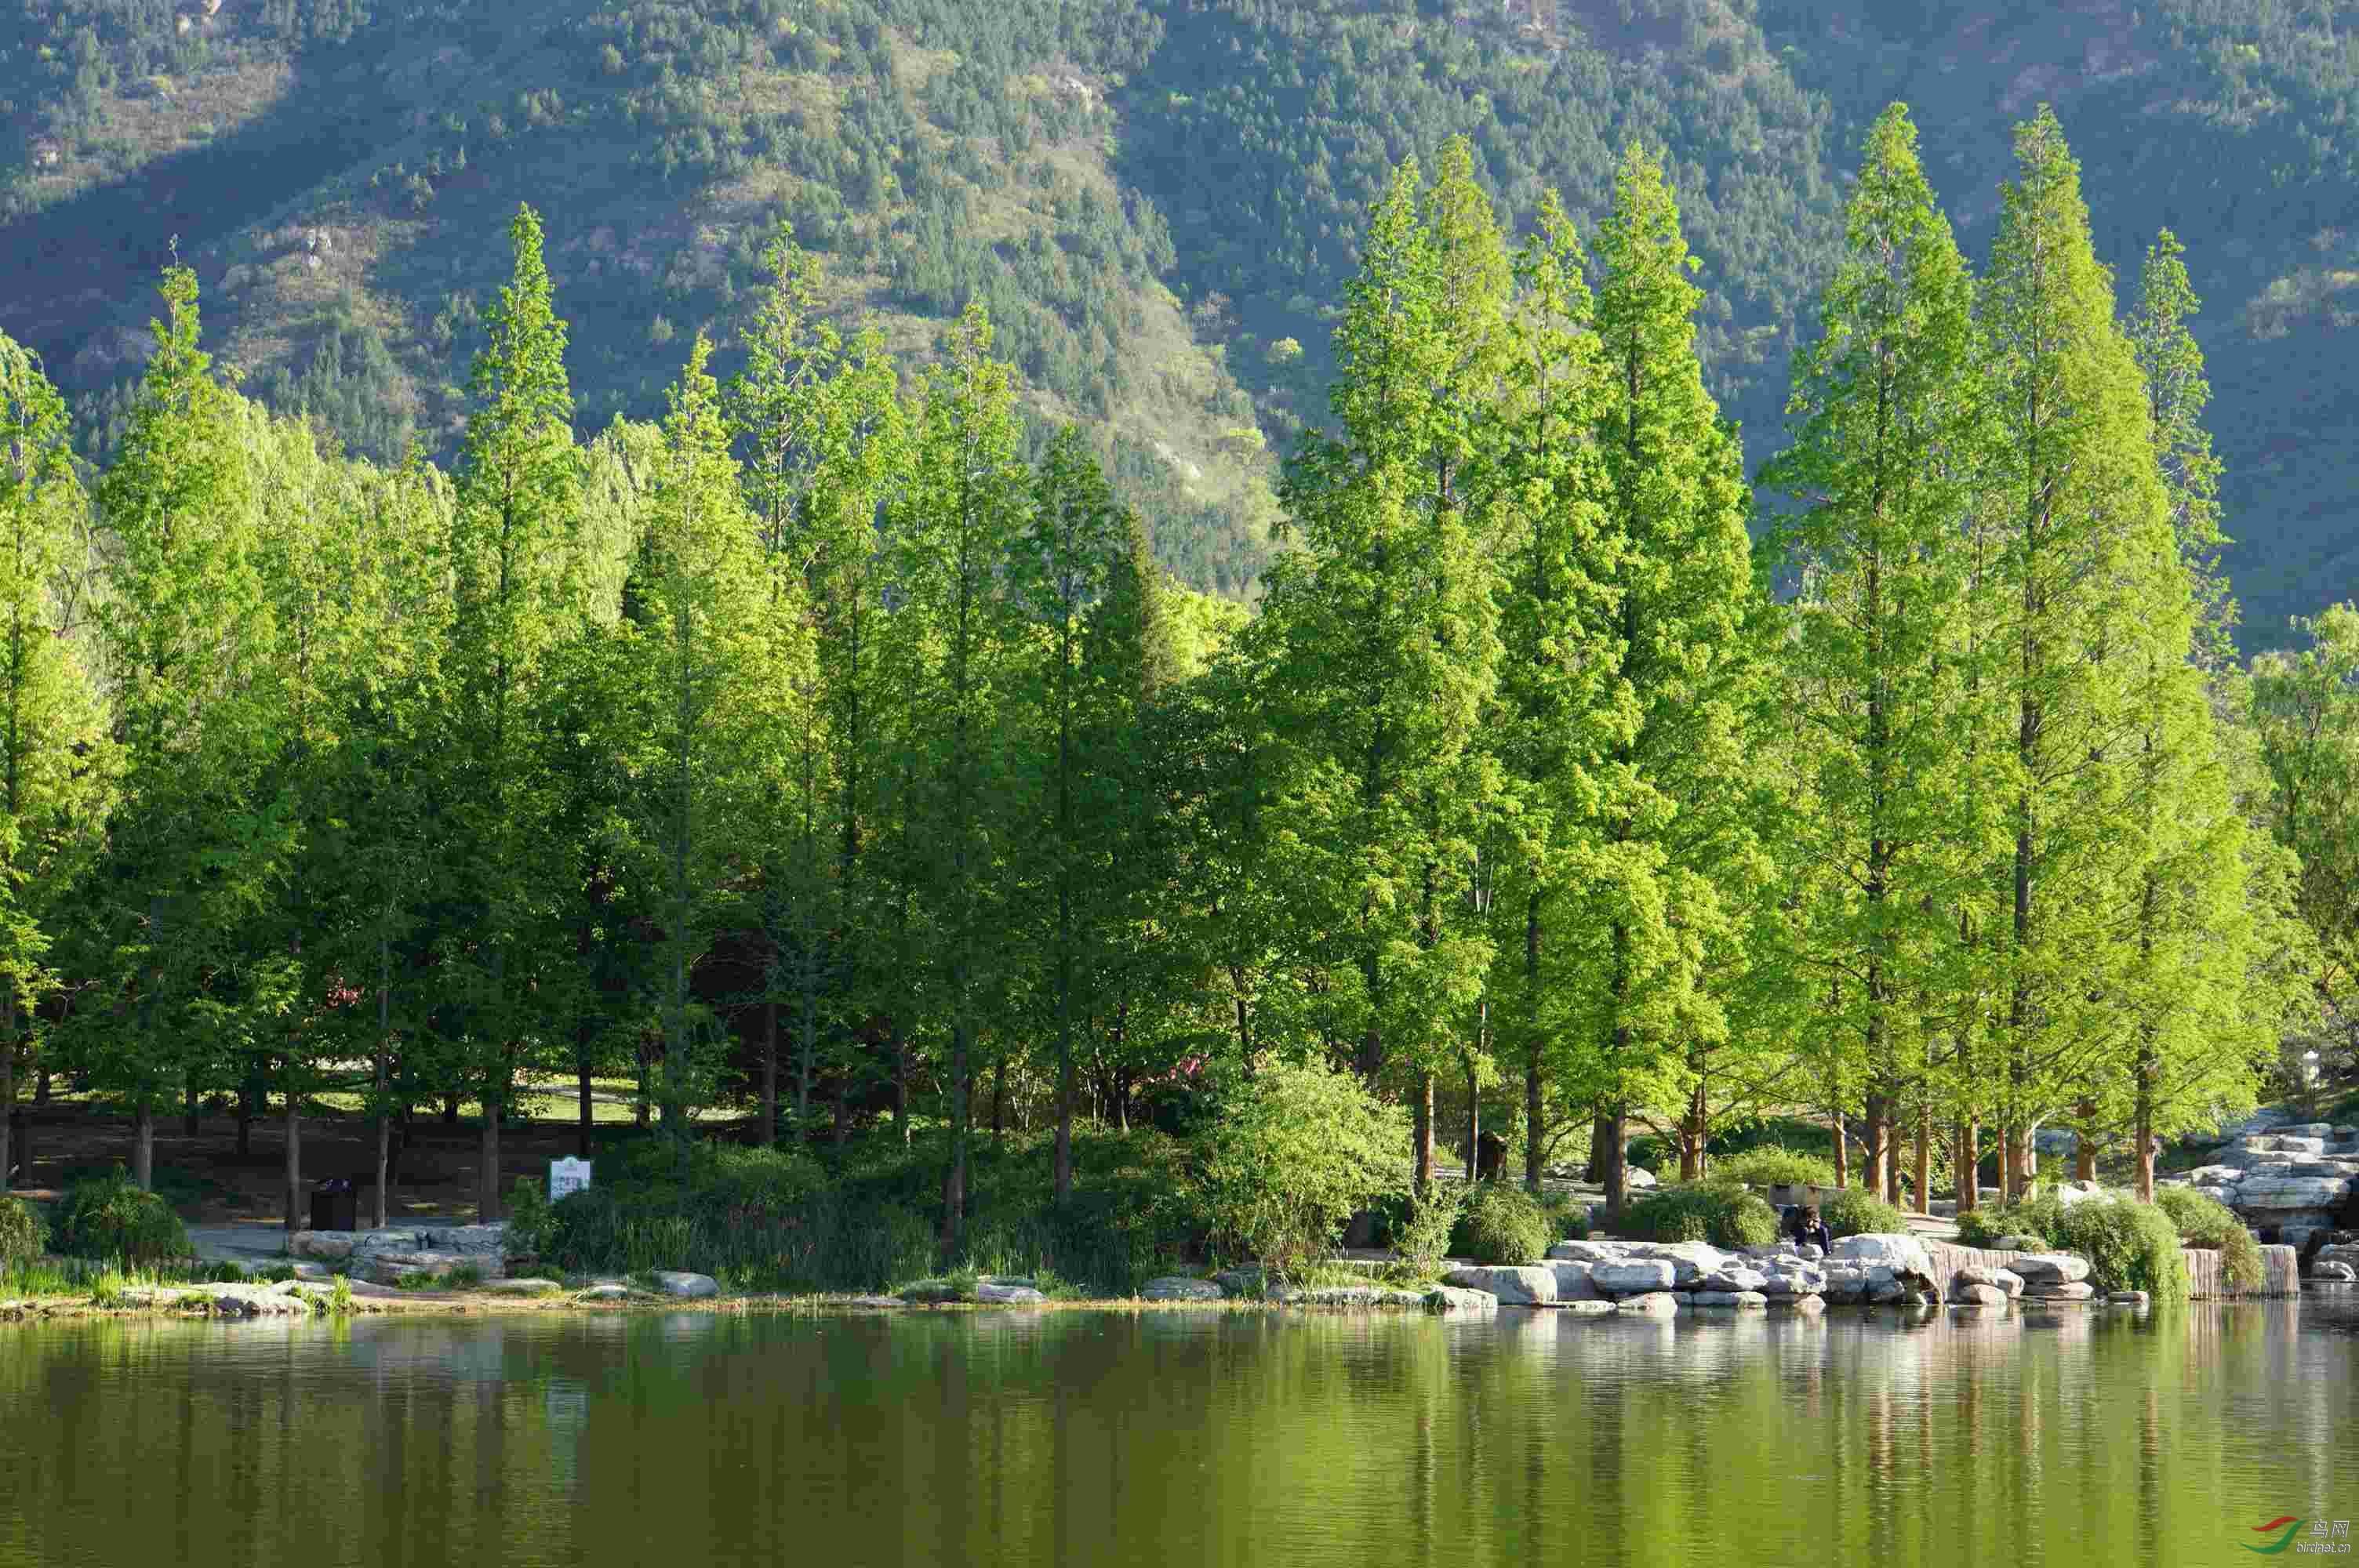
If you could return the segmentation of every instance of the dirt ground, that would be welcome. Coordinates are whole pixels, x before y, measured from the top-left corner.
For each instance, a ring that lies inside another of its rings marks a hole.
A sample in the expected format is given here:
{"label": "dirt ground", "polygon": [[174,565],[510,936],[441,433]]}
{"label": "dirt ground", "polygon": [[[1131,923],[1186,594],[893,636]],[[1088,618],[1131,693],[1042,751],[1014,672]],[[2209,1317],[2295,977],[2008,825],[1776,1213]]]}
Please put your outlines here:
{"label": "dirt ground", "polygon": [[[155,1140],[155,1185],[191,1225],[283,1222],[284,1129],[280,1119],[257,1119],[251,1125],[247,1151],[241,1154],[235,1117],[201,1116],[191,1137],[177,1113],[158,1119]],[[130,1119],[69,1103],[27,1108],[32,1160],[18,1174],[12,1190],[38,1203],[56,1199],[72,1181],[104,1173],[116,1162],[130,1164],[133,1141]],[[408,1147],[387,1208],[392,1220],[473,1217],[476,1205],[480,1130],[473,1115],[448,1125],[430,1113],[411,1121]],[[362,1174],[374,1180],[375,1134],[366,1119],[321,1112],[305,1118],[300,1137],[305,1194],[324,1176]],[[549,1162],[579,1152],[579,1129],[572,1121],[511,1122],[502,1130],[500,1190],[525,1175],[546,1176]],[[626,1130],[602,1124],[599,1133]]]}

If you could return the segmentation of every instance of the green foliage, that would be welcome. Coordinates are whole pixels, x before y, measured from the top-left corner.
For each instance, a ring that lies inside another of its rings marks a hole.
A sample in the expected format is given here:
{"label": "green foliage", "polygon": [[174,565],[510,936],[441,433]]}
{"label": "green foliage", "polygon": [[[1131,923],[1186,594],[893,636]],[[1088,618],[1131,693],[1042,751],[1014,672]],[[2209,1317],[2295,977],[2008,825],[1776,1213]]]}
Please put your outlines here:
{"label": "green foliage", "polygon": [[1196,1198],[1216,1257],[1261,1262],[1282,1272],[1299,1270],[1332,1252],[1350,1215],[1400,1184],[1398,1152],[1407,1146],[1406,1130],[1400,1111],[1379,1102],[1356,1077],[1315,1062],[1299,1064],[1265,1063],[1249,1077],[1234,1074],[1221,1087],[1221,1113],[1204,1136]]}
{"label": "green foliage", "polygon": [[0,1267],[31,1261],[43,1254],[47,1247],[47,1229],[40,1216],[26,1200],[0,1194]]}
{"label": "green foliage", "polygon": [[187,1258],[192,1249],[183,1224],[158,1195],[142,1190],[118,1167],[113,1175],[75,1184],[65,1195],[58,1222],[56,1243],[60,1253],[83,1258],[144,1263]]}
{"label": "green foliage", "polygon": [[2165,1214],[2176,1227],[2184,1247],[2219,1250],[2224,1281],[2234,1287],[2245,1288],[2258,1285],[2263,1278],[2263,1260],[2258,1243],[2241,1218],[2223,1204],[2186,1185],[2158,1186],[2153,1206]]}
{"label": "green foliage", "polygon": [[2046,1227],[2055,1225],[2062,1207],[2051,1195],[2010,1206],[1986,1204],[1957,1217],[1962,1245],[1989,1249],[1997,1238],[2012,1236],[2038,1238],[2044,1245],[2055,1232]]}
{"label": "green foliage", "polygon": [[2224,1204],[2187,1185],[2159,1186],[2153,1205],[2170,1217],[2185,1245],[2208,1249],[2222,1249],[2231,1233],[2249,1234],[2242,1220]]}
{"label": "green foliage", "polygon": [[1731,1249],[1774,1244],[1777,1234],[1777,1212],[1757,1195],[1711,1183],[1668,1185],[1653,1190],[1626,1207],[1615,1232],[1633,1238],[1662,1242],[1701,1241]]}
{"label": "green foliage", "polygon": [[1907,1233],[1908,1227],[1901,1210],[1859,1188],[1851,1188],[1823,1195],[1820,1206],[1821,1219],[1833,1238],[1859,1234]]}
{"label": "green foliage", "polygon": [[341,1317],[351,1314],[354,1309],[354,1298],[349,1277],[340,1273],[334,1277],[329,1305],[331,1314]]}
{"label": "green foliage", "polygon": [[1518,1188],[1496,1182],[1476,1184],[1451,1235],[1450,1253],[1482,1264],[1525,1265],[1541,1261],[1555,1238],[1550,1217],[1538,1203]]}
{"label": "green foliage", "polygon": [[506,1249],[511,1258],[538,1258],[554,1235],[550,1206],[546,1198],[544,1184],[540,1178],[520,1177],[512,1185],[505,1209],[506,1222]]}
{"label": "green foliage", "polygon": [[1459,1248],[1455,1238],[1476,1195],[1463,1185],[1434,1183],[1421,1198],[1412,1194],[1402,1195],[1398,1200],[1399,1216],[1388,1227],[1388,1245],[1407,1264],[1429,1270]]}
{"label": "green foliage", "polygon": [[1711,1179],[1756,1187],[1811,1184],[1831,1186],[1834,1184],[1832,1162],[1823,1157],[1794,1152],[1776,1145],[1761,1145],[1733,1154],[1713,1157],[1707,1169]]}
{"label": "green foliage", "polygon": [[2062,1207],[2052,1227],[2043,1232],[2056,1246],[2086,1258],[2091,1263],[2090,1280],[2099,1292],[2135,1290],[2148,1292],[2157,1305],[2183,1303],[2188,1300],[2189,1283],[2179,1228],[2169,1212],[2158,1206],[2124,1198],[2093,1198]]}

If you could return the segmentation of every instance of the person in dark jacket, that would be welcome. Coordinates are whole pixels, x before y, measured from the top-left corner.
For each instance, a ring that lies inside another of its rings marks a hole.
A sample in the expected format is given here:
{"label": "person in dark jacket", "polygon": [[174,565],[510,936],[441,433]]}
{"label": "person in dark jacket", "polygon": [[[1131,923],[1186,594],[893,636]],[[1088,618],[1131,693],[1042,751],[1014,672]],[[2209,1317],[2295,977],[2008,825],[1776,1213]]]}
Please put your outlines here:
{"label": "person in dark jacket", "polygon": [[1793,1227],[1792,1236],[1797,1245],[1815,1244],[1823,1251],[1831,1251],[1832,1237],[1816,1206],[1810,1206],[1799,1209]]}

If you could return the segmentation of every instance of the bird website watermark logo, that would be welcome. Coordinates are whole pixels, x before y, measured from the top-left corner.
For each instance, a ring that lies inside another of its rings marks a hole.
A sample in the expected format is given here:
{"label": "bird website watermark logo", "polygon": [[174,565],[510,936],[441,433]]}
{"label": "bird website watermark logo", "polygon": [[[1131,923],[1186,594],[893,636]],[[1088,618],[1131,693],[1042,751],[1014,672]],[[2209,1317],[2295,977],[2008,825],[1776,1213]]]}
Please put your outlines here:
{"label": "bird website watermark logo", "polygon": [[2294,1516],[2281,1516],[2251,1528],[2252,1533],[2274,1537],[2267,1544],[2242,1543],[2246,1551],[2258,1554],[2274,1555],[2290,1551],[2298,1554],[2346,1554],[2350,1552],[2351,1520],[2302,1519]]}

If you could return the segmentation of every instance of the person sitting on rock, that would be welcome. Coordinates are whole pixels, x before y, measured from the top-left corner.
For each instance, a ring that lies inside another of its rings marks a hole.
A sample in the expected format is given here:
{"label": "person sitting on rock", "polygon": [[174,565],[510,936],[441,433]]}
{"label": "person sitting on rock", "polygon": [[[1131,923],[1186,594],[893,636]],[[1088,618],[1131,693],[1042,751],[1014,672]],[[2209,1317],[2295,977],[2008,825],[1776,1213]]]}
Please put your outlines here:
{"label": "person sitting on rock", "polygon": [[1817,1245],[1823,1253],[1832,1249],[1832,1237],[1816,1206],[1807,1206],[1800,1210],[1794,1227],[1793,1238],[1797,1245]]}

